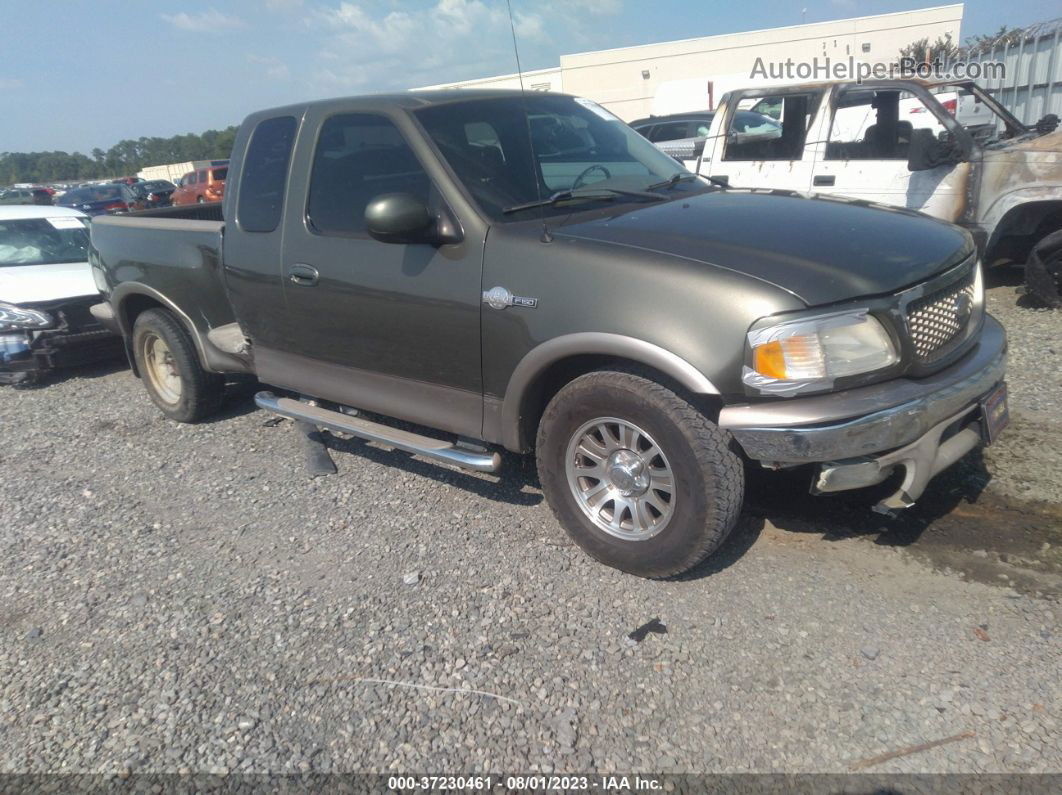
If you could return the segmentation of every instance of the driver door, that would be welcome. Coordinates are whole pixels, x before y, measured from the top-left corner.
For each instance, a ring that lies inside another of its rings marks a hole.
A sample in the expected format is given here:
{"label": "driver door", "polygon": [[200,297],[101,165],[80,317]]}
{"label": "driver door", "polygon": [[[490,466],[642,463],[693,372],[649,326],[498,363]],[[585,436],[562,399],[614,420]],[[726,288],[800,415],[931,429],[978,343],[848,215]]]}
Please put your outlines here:
{"label": "driver door", "polygon": [[291,173],[310,175],[304,189],[293,191],[306,202],[290,209],[283,241],[281,266],[288,337],[280,341],[269,365],[272,382],[340,403],[478,438],[482,425],[482,394],[480,369],[481,237],[470,233],[460,243],[444,245],[383,243],[369,236],[364,217],[366,206],[379,195],[406,192],[437,208],[443,200],[429,174],[392,117],[356,109],[339,113],[331,106],[309,110],[303,128],[320,131],[318,136],[299,137]]}
{"label": "driver door", "polygon": [[910,172],[907,161],[912,133],[920,129],[929,130],[937,138],[951,133],[936,109],[912,92],[894,88],[880,90],[853,87],[840,90],[834,104],[829,136],[822,158],[815,164],[813,190],[917,210],[951,222],[959,222],[965,207],[965,190],[970,163],[947,164],[923,171]]}

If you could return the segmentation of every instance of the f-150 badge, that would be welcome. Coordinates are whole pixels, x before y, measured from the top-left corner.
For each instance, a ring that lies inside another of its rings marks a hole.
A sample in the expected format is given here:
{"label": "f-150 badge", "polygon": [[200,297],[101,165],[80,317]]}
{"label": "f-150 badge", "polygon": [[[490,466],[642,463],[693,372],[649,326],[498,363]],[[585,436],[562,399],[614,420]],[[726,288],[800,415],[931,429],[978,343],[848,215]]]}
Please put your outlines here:
{"label": "f-150 badge", "polygon": [[513,295],[506,287],[496,286],[482,293],[482,301],[492,308],[500,310],[511,306],[515,306],[529,308],[535,308],[537,305],[537,298],[517,296]]}

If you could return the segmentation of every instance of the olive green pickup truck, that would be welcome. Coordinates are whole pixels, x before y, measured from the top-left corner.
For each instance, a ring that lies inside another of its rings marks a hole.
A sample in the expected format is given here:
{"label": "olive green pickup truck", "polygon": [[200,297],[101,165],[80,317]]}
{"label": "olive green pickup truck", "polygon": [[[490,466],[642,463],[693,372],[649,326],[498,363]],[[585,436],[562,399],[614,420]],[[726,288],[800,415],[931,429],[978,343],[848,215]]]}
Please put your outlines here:
{"label": "olive green pickup truck", "polygon": [[135,372],[160,410],[175,421],[195,422],[219,408],[225,374],[249,373],[272,387],[255,398],[268,411],[470,469],[491,472],[502,466],[499,448],[536,455],[542,488],[559,522],[583,549],[605,563],[643,576],[666,577],[689,570],[719,547],[743,511],[745,465],[785,468],[807,465],[815,493],[895,483],[881,510],[910,506],[935,474],[998,433],[1006,421],[1005,332],[985,312],[980,266],[968,232],[911,211],[785,191],[729,189],[689,173],[596,103],[564,95],[452,90],[320,101],[258,112],[245,119],[235,142],[224,205],[99,218],[93,223],[91,261],[103,298],[93,314],[123,335]]}

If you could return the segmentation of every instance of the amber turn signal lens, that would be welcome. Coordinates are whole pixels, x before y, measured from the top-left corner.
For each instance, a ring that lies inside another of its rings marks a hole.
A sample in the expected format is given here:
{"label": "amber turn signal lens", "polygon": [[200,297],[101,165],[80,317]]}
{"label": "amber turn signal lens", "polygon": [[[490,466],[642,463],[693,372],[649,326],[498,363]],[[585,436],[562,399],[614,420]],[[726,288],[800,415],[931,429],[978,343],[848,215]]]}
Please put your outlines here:
{"label": "amber turn signal lens", "polygon": [[774,340],[758,346],[754,350],[754,370],[764,376],[780,379],[786,378],[786,362],[780,341]]}

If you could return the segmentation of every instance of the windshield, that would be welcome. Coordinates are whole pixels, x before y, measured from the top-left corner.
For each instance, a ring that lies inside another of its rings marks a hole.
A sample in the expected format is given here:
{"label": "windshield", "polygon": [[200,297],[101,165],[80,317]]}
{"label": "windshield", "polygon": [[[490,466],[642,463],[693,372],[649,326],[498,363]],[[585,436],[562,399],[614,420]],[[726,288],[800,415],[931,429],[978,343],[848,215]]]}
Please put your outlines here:
{"label": "windshield", "polygon": [[1026,131],[1020,122],[980,88],[963,84],[943,84],[932,87],[930,91],[946,112],[950,115],[978,141],[983,144],[1008,138]]}
{"label": "windshield", "polygon": [[[594,102],[565,96],[530,94],[525,97],[516,96],[438,105],[416,111],[416,116],[455,173],[486,214],[497,221],[526,219],[531,208],[506,215],[504,209],[532,203],[563,191],[579,191],[583,194],[558,204],[535,209],[535,213],[559,214],[581,209],[613,191],[617,200],[619,191],[639,191],[686,170],[650,143],[633,129]],[[692,190],[695,183],[683,182],[676,190]]]}
{"label": "windshield", "polygon": [[7,220],[0,220],[0,267],[78,262],[86,261],[89,242],[87,219],[68,216]]}

